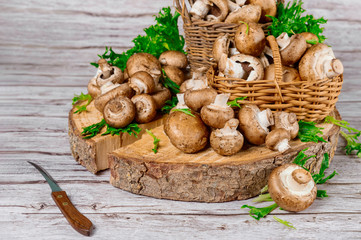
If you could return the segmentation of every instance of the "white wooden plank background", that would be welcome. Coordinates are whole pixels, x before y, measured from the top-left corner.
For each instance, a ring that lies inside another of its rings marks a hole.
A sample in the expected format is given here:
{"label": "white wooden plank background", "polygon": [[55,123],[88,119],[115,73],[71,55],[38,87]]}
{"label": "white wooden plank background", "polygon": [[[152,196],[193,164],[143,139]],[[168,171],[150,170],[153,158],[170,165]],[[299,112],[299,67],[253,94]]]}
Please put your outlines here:
{"label": "white wooden plank background", "polygon": [[[361,160],[353,156],[345,156],[343,150],[345,144],[342,138],[330,169],[336,169],[341,174],[322,187],[329,192],[330,198],[316,201],[307,211],[295,214],[277,210],[269,217],[258,222],[249,217],[246,210],[239,208],[244,204],[251,204],[250,200],[217,204],[189,203],[155,199],[131,194],[117,189],[108,184],[109,170],[94,176],[76,163],[71,156],[67,136],[67,117],[73,94],[86,90],[86,84],[96,70],[88,63],[97,60],[97,54],[104,52],[104,46],[111,46],[119,52],[132,46],[131,40],[153,22],[153,16],[161,7],[173,4],[170,0],[79,1],[0,0],[0,239],[79,239],[83,238],[69,226],[50,197],[50,191],[42,176],[24,160],[36,161],[46,168],[67,192],[78,209],[92,220],[96,227],[94,239],[217,239],[288,239],[292,238],[313,239],[361,239]],[[361,31],[361,0],[305,0],[305,7],[317,16],[324,16],[329,19],[325,33],[337,56],[342,59],[345,66],[345,82],[338,108],[344,118],[357,128],[361,128],[361,84],[359,78],[361,74]],[[298,230],[290,230],[272,219],[273,214],[293,223]]]}

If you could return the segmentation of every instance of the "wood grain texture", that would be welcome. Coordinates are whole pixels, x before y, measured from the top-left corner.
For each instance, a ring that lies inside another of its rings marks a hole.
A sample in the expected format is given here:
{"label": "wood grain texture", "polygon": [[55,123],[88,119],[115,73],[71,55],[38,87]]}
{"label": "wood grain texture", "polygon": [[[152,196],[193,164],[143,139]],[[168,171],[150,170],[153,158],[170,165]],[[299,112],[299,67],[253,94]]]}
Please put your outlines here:
{"label": "wood grain texture", "polygon": [[[94,237],[101,239],[253,239],[263,238],[268,239],[359,239],[361,226],[361,177],[361,160],[353,156],[345,156],[343,148],[346,142],[340,137],[337,151],[328,173],[337,168],[339,175],[319,188],[328,190],[330,198],[317,201],[304,212],[297,214],[277,210],[269,217],[258,222],[250,217],[246,210],[239,208],[244,204],[253,204],[251,200],[209,204],[201,203],[187,203],[143,197],[116,189],[108,183],[110,172],[106,170],[95,176],[74,161],[69,148],[67,133],[67,118],[73,94],[86,91],[86,84],[96,71],[88,62],[97,61],[97,54],[104,53],[104,46],[112,46],[119,52],[132,46],[131,40],[153,22],[153,16],[163,6],[173,5],[171,0],[159,0],[85,1],[0,0],[0,234],[0,239],[83,239],[66,222],[49,195],[50,189],[39,174],[24,161],[31,160],[39,163],[49,171],[67,193],[76,207],[93,221],[95,226]],[[329,19],[325,33],[338,58],[343,61],[345,68],[345,80],[341,96],[337,106],[343,118],[357,128],[361,129],[361,83],[359,79],[361,72],[361,47],[359,43],[361,36],[361,0],[305,0],[304,6],[312,13]],[[297,227],[295,232],[272,220],[274,215],[291,222]]]}

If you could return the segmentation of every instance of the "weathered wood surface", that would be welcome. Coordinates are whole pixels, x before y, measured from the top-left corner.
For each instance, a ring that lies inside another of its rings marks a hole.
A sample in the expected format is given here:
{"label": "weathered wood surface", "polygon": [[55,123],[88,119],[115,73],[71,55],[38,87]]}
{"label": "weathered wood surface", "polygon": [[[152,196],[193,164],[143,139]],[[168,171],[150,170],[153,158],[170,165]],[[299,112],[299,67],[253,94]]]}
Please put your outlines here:
{"label": "weathered wood surface", "polygon": [[[138,141],[128,146],[116,150],[109,155],[109,167],[111,172],[110,183],[114,186],[133,193],[158,198],[185,201],[208,202],[223,202],[248,199],[257,196],[265,185],[273,169],[284,164],[292,162],[301,150],[308,148],[305,154],[316,156],[307,161],[306,165],[312,173],[319,171],[325,153],[329,154],[331,160],[335,154],[340,128],[332,124],[321,124],[326,143],[304,143],[297,139],[290,142],[291,148],[283,153],[273,151],[264,146],[244,146],[240,152],[232,156],[221,156],[209,148],[194,154],[186,154],[173,146],[164,132],[163,125],[153,129],[152,133],[160,139],[158,153],[154,154],[151,150],[153,146],[152,136],[145,135]],[[338,112],[333,112],[332,115],[340,119]]]}
{"label": "weathered wood surface", "polygon": [[[336,169],[340,174],[321,188],[328,190],[329,198],[317,201],[306,211],[296,214],[278,210],[259,222],[249,217],[247,211],[239,208],[244,204],[252,204],[251,200],[212,204],[169,201],[140,196],[116,189],[109,184],[109,170],[95,176],[76,163],[71,155],[67,134],[67,118],[73,94],[86,91],[87,80],[95,74],[95,69],[87,63],[97,60],[97,54],[102,53],[105,46],[112,46],[118,51],[124,50],[132,45],[130,41],[153,21],[152,15],[156,14],[160,7],[173,4],[171,0],[103,1],[80,1],[0,0],[0,234],[0,239],[84,239],[70,227],[52,200],[49,188],[40,174],[24,160],[36,161],[49,171],[68,194],[75,206],[95,224],[94,238],[101,239],[251,239],[257,238],[274,239],[359,239],[361,232],[361,177],[361,160],[353,156],[345,156],[343,151],[344,141],[340,137],[338,150],[329,171]],[[317,15],[330,19],[326,29],[328,41],[345,65],[345,81],[338,107],[342,117],[357,128],[361,128],[361,83],[359,79],[361,72],[361,47],[359,43],[361,36],[361,1],[353,0],[338,1],[334,0],[305,0],[305,7]],[[290,230],[272,219],[275,215],[294,224],[298,230]]]}

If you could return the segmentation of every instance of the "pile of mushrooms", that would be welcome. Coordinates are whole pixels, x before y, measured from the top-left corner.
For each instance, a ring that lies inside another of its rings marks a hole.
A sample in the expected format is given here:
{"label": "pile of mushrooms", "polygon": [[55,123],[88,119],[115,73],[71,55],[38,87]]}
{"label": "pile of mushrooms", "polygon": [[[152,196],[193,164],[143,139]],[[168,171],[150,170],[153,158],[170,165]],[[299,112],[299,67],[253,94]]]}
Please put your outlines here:
{"label": "pile of mushrooms", "polygon": [[164,127],[164,131],[172,144],[180,150],[186,153],[195,153],[205,149],[209,142],[212,149],[217,153],[224,156],[230,156],[238,153],[242,148],[245,141],[256,146],[264,145],[273,151],[284,152],[290,148],[290,141],[298,136],[299,127],[296,114],[284,112],[277,112],[273,113],[269,108],[262,111],[255,105],[243,105],[236,115],[235,110],[227,104],[230,94],[219,94],[213,89],[204,84],[203,80],[191,80],[194,82],[191,88],[187,89],[184,93],[177,94],[178,101],[178,105],[172,109],[166,120]]}
{"label": "pile of mushrooms", "polygon": [[[264,32],[259,24],[252,22],[247,23],[243,22],[239,27],[234,38],[230,38],[228,34],[219,35],[213,46],[213,57],[218,65],[218,75],[222,77],[242,79],[249,81],[266,80],[274,80],[275,74],[275,69],[272,50],[266,44],[266,40]],[[306,40],[318,40],[317,36],[311,33],[307,33],[295,34],[290,37],[287,33],[283,33],[276,39],[279,46],[281,61],[283,68],[283,82],[309,81],[313,81],[336,77],[343,74],[344,69],[341,61],[335,58],[332,48],[322,43],[318,43],[314,45],[308,44]]]}
{"label": "pile of mushrooms", "polygon": [[272,20],[265,15],[276,16],[277,12],[276,0],[209,0],[197,0],[193,5],[190,12],[192,20],[202,20],[212,22],[238,23],[242,21],[247,22],[252,22],[256,23],[260,22],[264,23],[269,22]]}
{"label": "pile of mushrooms", "polygon": [[134,121],[138,123],[147,123],[153,121],[157,114],[157,111],[165,105],[166,101],[171,99],[171,93],[169,89],[164,87],[159,81],[162,75],[162,68],[168,77],[179,85],[183,83],[185,77],[183,71],[188,65],[187,57],[184,53],[173,51],[168,51],[161,54],[159,60],[151,54],[145,53],[139,53],[135,54],[128,59],[124,73],[121,69],[110,65],[104,58],[98,61],[99,67],[96,75],[89,81],[88,88],[88,92],[93,98],[96,109],[102,113],[107,124],[112,127],[117,128],[121,128],[125,127]]}

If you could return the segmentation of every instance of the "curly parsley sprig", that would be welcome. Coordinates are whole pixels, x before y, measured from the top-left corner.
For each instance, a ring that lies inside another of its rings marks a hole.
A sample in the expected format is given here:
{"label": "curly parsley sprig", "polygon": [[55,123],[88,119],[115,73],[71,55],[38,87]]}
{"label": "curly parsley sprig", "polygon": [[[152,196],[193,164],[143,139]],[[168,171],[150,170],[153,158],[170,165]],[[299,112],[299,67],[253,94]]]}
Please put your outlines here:
{"label": "curly parsley sprig", "polygon": [[106,131],[102,134],[100,135],[102,136],[110,134],[113,136],[114,135],[120,135],[120,133],[126,133],[130,135],[130,136],[135,135],[133,136],[138,137],[138,135],[141,131],[137,123],[132,123],[127,126],[123,128],[114,128],[110,126],[106,123],[105,119],[103,119],[98,123],[96,123],[87,127],[84,127],[83,130],[82,134],[84,139],[89,139],[94,137],[100,133],[102,129],[106,126],[107,127]]}
{"label": "curly parsley sprig", "polygon": [[150,130],[146,129],[146,132],[154,139],[153,144],[154,146],[152,150],[155,154],[158,152],[159,145],[160,139],[155,136]]}
{"label": "curly parsley sprig", "polygon": [[[87,106],[91,103],[92,99],[91,95],[89,94],[85,94],[81,92],[80,96],[75,94],[72,100],[72,105],[76,107],[74,108],[78,108],[76,109],[78,110],[73,113],[80,113],[86,111],[87,111]],[[87,103],[83,105],[75,105],[78,104],[80,102],[84,102],[82,101],[87,101]]]}

